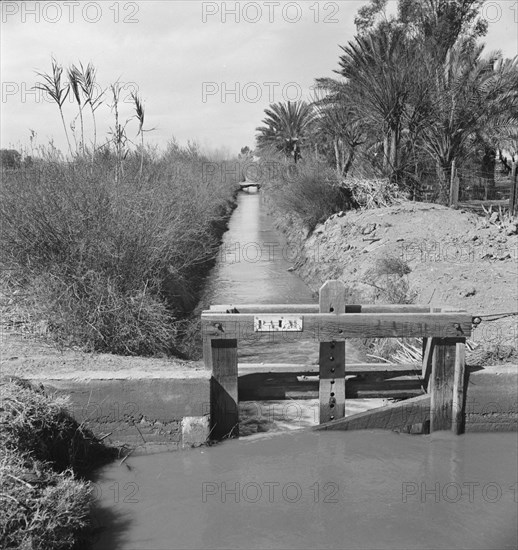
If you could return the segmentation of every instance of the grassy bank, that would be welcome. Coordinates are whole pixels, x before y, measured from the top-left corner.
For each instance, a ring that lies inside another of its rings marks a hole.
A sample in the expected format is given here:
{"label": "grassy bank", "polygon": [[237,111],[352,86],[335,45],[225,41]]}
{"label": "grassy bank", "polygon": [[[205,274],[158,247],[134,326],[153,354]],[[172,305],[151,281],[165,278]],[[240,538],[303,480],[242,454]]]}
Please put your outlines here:
{"label": "grassy bank", "polygon": [[14,170],[4,170],[0,192],[1,213],[3,224],[0,240],[0,255],[2,267],[3,317],[9,326],[49,336],[62,346],[77,346],[86,350],[131,355],[186,355],[191,351],[189,314],[197,303],[203,280],[214,262],[221,235],[234,205],[236,186],[225,174],[224,163],[214,163],[191,147],[183,149],[173,142],[164,153],[131,153],[121,164],[112,152],[65,162],[56,155],[35,159]]}
{"label": "grassy bank", "polygon": [[63,550],[80,547],[89,541],[92,520],[91,509],[94,498],[93,488],[87,478],[94,468],[114,458],[117,454],[117,450],[106,447],[89,430],[78,424],[68,413],[66,399],[54,399],[38,389],[21,380],[4,378],[0,383],[0,395],[2,406],[0,410],[0,545],[1,549],[42,550]]}

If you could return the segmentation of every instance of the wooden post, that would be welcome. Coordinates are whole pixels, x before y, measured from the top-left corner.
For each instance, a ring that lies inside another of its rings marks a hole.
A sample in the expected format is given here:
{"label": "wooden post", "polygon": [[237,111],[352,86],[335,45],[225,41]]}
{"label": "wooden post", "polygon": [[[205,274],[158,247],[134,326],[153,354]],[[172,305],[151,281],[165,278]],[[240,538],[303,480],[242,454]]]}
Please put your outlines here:
{"label": "wooden post", "polygon": [[450,188],[450,206],[457,206],[459,199],[459,178],[457,178],[455,163],[455,160],[453,160],[451,165]]}
{"label": "wooden post", "polygon": [[464,428],[465,400],[465,339],[461,339],[456,345],[456,350],[454,374],[452,410],[452,431],[457,435],[463,432]]}
{"label": "wooden post", "polygon": [[[207,338],[208,343],[204,347],[204,356],[206,365],[210,362],[212,373],[210,385],[210,398],[211,402],[210,409],[211,438],[216,439],[239,435],[238,424],[239,420],[238,409],[238,372],[237,339],[213,339]],[[209,359],[207,354],[210,343]]]}
{"label": "wooden post", "polygon": [[[319,383],[320,423],[345,417],[345,340],[336,342],[321,342],[319,352]],[[345,287],[341,281],[331,280],[324,283],[319,292],[319,307],[320,313],[345,313]]]}
{"label": "wooden post", "polygon": [[433,351],[431,381],[430,431],[448,430],[452,429],[452,410],[456,354],[456,347],[459,342],[459,338],[436,338]]}
{"label": "wooden post", "polygon": [[512,164],[511,179],[511,183],[509,205],[509,213],[514,216],[518,215],[518,180],[517,176],[518,176],[517,162],[513,162]]}

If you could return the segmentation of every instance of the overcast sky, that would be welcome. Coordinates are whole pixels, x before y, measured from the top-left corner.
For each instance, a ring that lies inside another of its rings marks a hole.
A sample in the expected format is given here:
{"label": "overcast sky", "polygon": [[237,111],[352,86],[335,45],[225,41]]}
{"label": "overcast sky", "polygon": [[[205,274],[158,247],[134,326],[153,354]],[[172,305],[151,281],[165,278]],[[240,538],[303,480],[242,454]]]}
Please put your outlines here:
{"label": "overcast sky", "polygon": [[[29,144],[29,129],[35,130],[39,145],[53,139],[61,149],[66,145],[57,107],[40,93],[31,91],[37,79],[35,71],[50,71],[51,55],[66,67],[73,63],[93,63],[97,69],[99,85],[104,88],[118,79],[123,87],[123,119],[133,114],[129,98],[130,91],[138,91],[145,103],[147,128],[155,128],[145,139],[163,147],[174,135],[181,144],[196,139],[203,147],[237,153],[242,146],[254,146],[255,128],[261,124],[264,109],[271,102],[309,98],[315,77],[332,76],[337,66],[340,45],[354,38],[354,15],[365,1],[229,2],[167,1],[109,2],[2,2],[1,51],[2,102],[1,107],[1,148],[19,148]],[[508,58],[518,54],[518,2],[512,1],[486,1],[485,14],[490,21],[486,42],[488,50],[501,49]],[[114,118],[108,106],[102,106],[97,112],[99,136],[105,136]],[[76,115],[73,104],[67,102],[65,114],[68,122]],[[129,122],[127,134],[135,138],[137,124]],[[85,113],[87,136],[91,129],[91,118]],[[239,22],[231,10],[237,7]]]}

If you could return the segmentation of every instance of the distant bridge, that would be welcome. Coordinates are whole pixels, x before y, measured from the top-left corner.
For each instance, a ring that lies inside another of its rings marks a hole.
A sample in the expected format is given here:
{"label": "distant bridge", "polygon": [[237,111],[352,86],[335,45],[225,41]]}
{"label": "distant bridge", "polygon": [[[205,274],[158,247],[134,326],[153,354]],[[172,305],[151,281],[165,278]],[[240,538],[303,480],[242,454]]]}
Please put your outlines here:
{"label": "distant bridge", "polygon": [[258,183],[245,181],[246,182],[241,182],[239,183],[241,191],[242,190],[247,189],[251,187],[256,187],[258,191],[262,185]]}

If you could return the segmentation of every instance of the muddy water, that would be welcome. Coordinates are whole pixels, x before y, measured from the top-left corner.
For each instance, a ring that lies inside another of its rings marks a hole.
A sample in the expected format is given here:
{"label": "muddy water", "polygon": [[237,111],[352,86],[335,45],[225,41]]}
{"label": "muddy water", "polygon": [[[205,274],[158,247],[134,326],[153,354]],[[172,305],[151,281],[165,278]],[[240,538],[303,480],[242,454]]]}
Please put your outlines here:
{"label": "muddy water", "polygon": [[[216,304],[236,305],[241,304],[254,304],[313,303],[319,300],[298,276],[289,271],[299,255],[299,248],[295,245],[290,246],[281,233],[274,228],[272,219],[262,201],[262,196],[260,192],[250,190],[239,194],[237,207],[233,214],[227,231],[224,235],[217,263],[208,280],[202,302],[205,307]],[[264,362],[316,363],[318,359],[318,346],[313,342],[300,339],[300,334],[271,334],[269,341],[254,342],[252,338],[241,340],[238,347],[239,361],[251,363]]]}
{"label": "muddy water", "polygon": [[226,548],[303,549],[339,548],[348,549],[439,549],[462,548],[513,549],[517,547],[517,434],[470,434],[458,437],[445,433],[428,436],[399,435],[392,432],[359,432],[295,432],[254,440],[231,440],[214,447],[130,458],[121,466],[117,464],[104,469],[98,487],[101,494],[98,520],[101,530],[95,550],[178,549]]}
{"label": "muddy water", "polygon": [[273,226],[273,221],[262,201],[262,196],[260,192],[249,190],[238,195],[238,204],[229,222],[228,230],[224,235],[217,263],[208,281],[203,298],[204,304],[269,303],[310,303],[315,301],[311,291],[302,280],[288,270],[296,260],[299,252],[297,245],[289,246],[281,233],[277,232]]}

